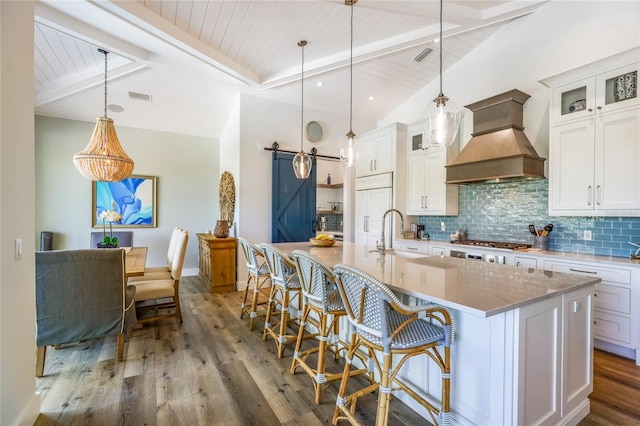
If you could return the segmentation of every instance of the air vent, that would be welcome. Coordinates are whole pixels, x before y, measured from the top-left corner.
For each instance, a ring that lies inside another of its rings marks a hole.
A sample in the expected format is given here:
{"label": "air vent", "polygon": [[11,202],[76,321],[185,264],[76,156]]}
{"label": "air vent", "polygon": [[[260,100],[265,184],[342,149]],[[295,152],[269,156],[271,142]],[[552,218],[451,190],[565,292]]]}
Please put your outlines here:
{"label": "air vent", "polygon": [[145,94],[133,92],[128,92],[129,98],[137,100],[145,101],[150,102],[152,101],[152,95]]}
{"label": "air vent", "polygon": [[416,62],[421,62],[434,50],[428,47],[427,47],[412,60]]}

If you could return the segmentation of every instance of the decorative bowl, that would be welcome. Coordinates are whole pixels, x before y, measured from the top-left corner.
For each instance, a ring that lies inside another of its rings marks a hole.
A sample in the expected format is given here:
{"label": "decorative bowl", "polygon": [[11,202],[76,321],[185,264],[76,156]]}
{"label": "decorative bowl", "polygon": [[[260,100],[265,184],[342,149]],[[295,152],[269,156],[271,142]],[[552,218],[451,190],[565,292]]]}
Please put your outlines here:
{"label": "decorative bowl", "polygon": [[325,240],[318,239],[314,238],[310,238],[309,241],[313,246],[324,247],[329,247],[334,245],[336,241],[335,239]]}

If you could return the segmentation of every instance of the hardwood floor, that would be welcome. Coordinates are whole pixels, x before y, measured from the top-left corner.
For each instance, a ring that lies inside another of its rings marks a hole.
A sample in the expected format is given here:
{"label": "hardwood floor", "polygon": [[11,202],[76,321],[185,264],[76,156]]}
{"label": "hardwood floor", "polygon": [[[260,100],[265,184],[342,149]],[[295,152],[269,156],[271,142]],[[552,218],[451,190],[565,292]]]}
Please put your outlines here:
{"label": "hardwood floor", "polygon": [[[35,425],[281,425],[330,425],[335,405],[337,383],[331,384],[325,393],[324,404],[315,405],[311,378],[299,371],[295,376],[289,373],[292,349],[288,347],[282,359],[277,359],[273,340],[261,341],[262,321],[252,333],[247,329],[248,318],[239,319],[241,292],[211,294],[207,286],[196,277],[184,277],[181,286],[181,298],[184,321],[182,325],[172,319],[134,331],[125,344],[125,362],[115,362],[116,337],[93,340],[48,350],[44,377],[35,380],[42,399],[42,411]],[[591,397],[591,413],[580,425],[640,425],[640,369],[631,361],[596,351],[595,376],[595,390]],[[393,400],[389,425],[425,424],[424,420],[399,401]],[[374,395],[359,402],[358,415],[363,424],[372,424],[376,401]],[[329,362],[328,367],[340,371],[343,364]],[[352,379],[354,387],[363,381]]]}

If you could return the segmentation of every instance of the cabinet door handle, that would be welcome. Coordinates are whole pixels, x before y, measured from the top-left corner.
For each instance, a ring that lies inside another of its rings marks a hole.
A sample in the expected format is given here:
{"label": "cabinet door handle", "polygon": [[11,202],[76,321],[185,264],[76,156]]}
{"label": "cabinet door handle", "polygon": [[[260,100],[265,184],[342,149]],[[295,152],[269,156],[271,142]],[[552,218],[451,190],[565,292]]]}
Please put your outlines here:
{"label": "cabinet door handle", "polygon": [[424,208],[427,209],[428,207],[428,199],[427,197],[429,196],[425,195],[424,198]]}
{"label": "cabinet door handle", "polygon": [[592,204],[592,187],[590,184],[588,187],[588,205],[591,206]]}
{"label": "cabinet door handle", "polygon": [[407,250],[412,250],[416,251],[419,249],[416,247],[407,247],[406,246]]}
{"label": "cabinet door handle", "polygon": [[421,208],[424,208],[424,196],[421,196]]}
{"label": "cabinet door handle", "polygon": [[373,171],[373,160],[370,160],[370,171]]}
{"label": "cabinet door handle", "polygon": [[582,270],[571,268],[570,267],[570,271],[574,272],[578,272],[592,274],[598,275],[596,271],[590,271]]}
{"label": "cabinet door handle", "polygon": [[589,107],[588,112],[593,112],[593,110],[594,109],[590,108]]}
{"label": "cabinet door handle", "polygon": [[376,171],[377,169],[377,159],[374,159],[373,161],[374,169],[372,170]]}
{"label": "cabinet door handle", "polygon": [[516,264],[516,266],[520,266],[520,261],[517,261]]}
{"label": "cabinet door handle", "polygon": [[601,187],[602,186],[598,185],[596,187],[596,204],[599,205],[601,204]]}
{"label": "cabinet door handle", "polygon": [[598,106],[597,108],[598,110],[602,110],[602,106]]}

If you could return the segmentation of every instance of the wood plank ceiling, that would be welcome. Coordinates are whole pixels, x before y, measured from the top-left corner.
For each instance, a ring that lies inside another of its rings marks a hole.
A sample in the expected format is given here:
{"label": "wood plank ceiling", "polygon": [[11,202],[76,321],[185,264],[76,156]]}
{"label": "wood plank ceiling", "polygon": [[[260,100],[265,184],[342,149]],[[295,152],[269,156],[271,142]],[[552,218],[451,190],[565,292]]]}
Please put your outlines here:
{"label": "wood plank ceiling", "polygon": [[[100,2],[59,2],[39,1],[36,5],[35,50],[36,113],[93,121],[97,110],[87,112],[83,105],[96,103],[101,106],[104,59],[96,48],[109,49],[109,74],[114,86],[113,100],[127,109],[127,117],[139,125],[145,121],[136,114],[149,114],[148,108],[175,108],[175,104],[161,104],[163,99],[191,100],[196,108],[209,108],[193,98],[204,90],[212,97],[228,101],[239,91],[299,105],[300,51],[296,41],[306,39],[309,43],[305,51],[305,80],[310,82],[305,107],[348,114],[350,10],[342,1],[245,1],[137,0]],[[379,120],[439,75],[438,43],[439,1],[372,1],[360,0],[354,7],[354,55],[353,82],[354,110],[374,120]],[[447,68],[512,20],[536,10],[547,0],[518,1],[510,0],[488,1],[446,0],[444,6],[444,34],[443,69]],[[142,108],[130,103],[127,92],[153,92],[153,105]],[[193,130],[194,122],[185,121],[192,133],[217,137],[224,126],[224,116],[219,123],[208,123],[207,129]],[[434,49],[421,63],[412,60],[426,48]],[[181,84],[167,84],[177,76],[184,75]],[[207,114],[223,115],[219,106],[217,111],[207,110]],[[167,111],[157,111],[156,118],[170,115]]]}

